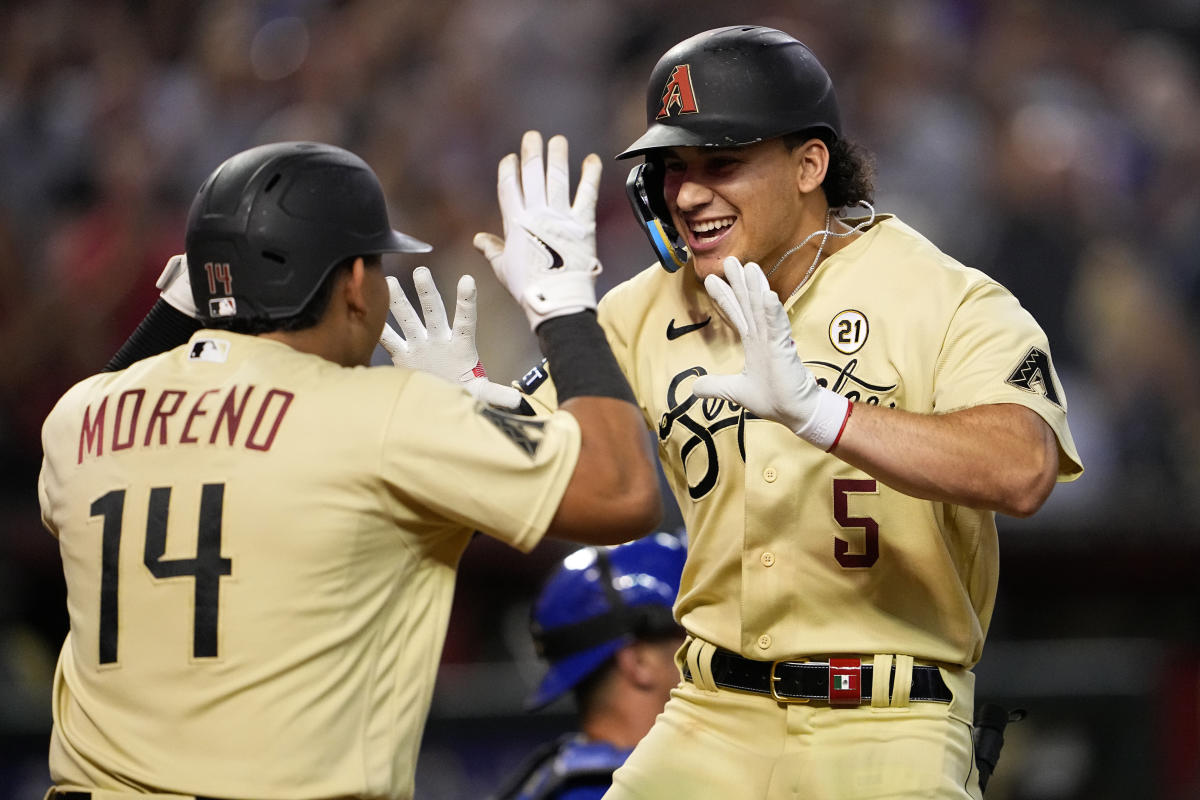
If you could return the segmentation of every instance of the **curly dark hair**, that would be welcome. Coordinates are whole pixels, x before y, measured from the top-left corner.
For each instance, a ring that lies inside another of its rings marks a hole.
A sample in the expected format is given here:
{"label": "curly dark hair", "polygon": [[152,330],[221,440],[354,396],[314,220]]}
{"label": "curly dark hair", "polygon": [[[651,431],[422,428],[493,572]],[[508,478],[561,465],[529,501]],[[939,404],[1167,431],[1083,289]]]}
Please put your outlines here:
{"label": "curly dark hair", "polygon": [[829,142],[829,136],[810,131],[802,131],[785,135],[782,139],[789,150],[793,150],[813,138],[820,138],[826,142],[830,154],[830,158],[825,178],[822,183],[828,205],[832,208],[838,209],[855,205],[862,201],[873,202],[875,170],[874,159],[871,153],[853,141],[842,138]]}
{"label": "curly dark hair", "polygon": [[[333,286],[340,275],[350,270],[357,256],[353,256],[339,262],[326,276],[306,305],[297,313],[289,317],[277,319],[271,319],[263,317],[228,319],[215,319],[208,322],[208,327],[220,329],[240,334],[255,335],[276,331],[298,331],[313,327],[318,323],[328,308],[332,296]],[[383,263],[380,254],[362,255],[366,267],[379,267]]]}

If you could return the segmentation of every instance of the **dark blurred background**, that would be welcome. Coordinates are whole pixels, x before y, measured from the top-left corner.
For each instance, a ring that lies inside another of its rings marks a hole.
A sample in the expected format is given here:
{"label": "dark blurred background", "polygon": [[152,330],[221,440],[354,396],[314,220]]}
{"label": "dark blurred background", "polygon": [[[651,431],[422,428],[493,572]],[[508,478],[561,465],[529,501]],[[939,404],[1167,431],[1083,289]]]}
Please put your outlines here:
{"label": "dark blurred background", "polygon": [[[1197,332],[1200,303],[1200,1],[910,0],[716,3],[675,1],[427,0],[125,0],[0,1],[0,458],[0,800],[38,798],[45,789],[50,680],[67,621],[56,543],[40,526],[36,495],[40,422],[62,390],[104,365],[155,298],[154,281],[169,255],[181,251],[187,206],[203,178],[229,154],[268,141],[315,138],[357,151],[377,170],[388,192],[395,226],[436,245],[427,260],[445,294],[463,271],[476,275],[481,299],[480,350],[494,380],[512,380],[539,359],[524,319],[469,241],[476,230],[500,231],[494,184],[496,164],[529,127],[569,136],[574,167],[591,150],[607,160],[598,212],[602,291],[649,265],[652,255],[623,198],[624,165],[610,160],[644,129],[645,80],[661,52],[682,38],[717,25],[755,22],[785,29],[810,45],[835,78],[847,132],[878,156],[878,209],[896,213],[964,263],[984,269],[1011,289],[1047,330],[1070,404],[1070,423],[1087,469],[1079,483],[1061,486],[1033,520],[1001,519],[1002,563],[997,613],[978,673],[978,698],[1028,709],[1028,719],[1011,727],[989,799],[1200,798],[1200,337]],[[572,723],[567,704],[527,715],[521,701],[539,673],[527,634],[527,608],[543,577],[569,545],[547,541],[528,557],[479,537],[466,553],[418,775],[418,798],[479,798],[533,745]],[[397,258],[388,266],[406,279],[419,260]]]}

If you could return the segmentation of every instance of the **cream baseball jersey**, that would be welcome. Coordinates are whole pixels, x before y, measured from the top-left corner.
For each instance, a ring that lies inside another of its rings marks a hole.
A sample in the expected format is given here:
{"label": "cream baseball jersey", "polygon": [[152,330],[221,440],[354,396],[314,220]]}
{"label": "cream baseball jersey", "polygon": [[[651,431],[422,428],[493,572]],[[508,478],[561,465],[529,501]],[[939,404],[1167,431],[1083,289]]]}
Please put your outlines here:
{"label": "cream baseball jersey", "polygon": [[449,615],[457,562],[476,528],[525,552],[541,540],[579,458],[580,428],[568,413],[530,420],[478,407],[462,389],[427,374],[389,367],[348,369],[267,339],[201,330],[188,344],[115,373],[90,377],[67,392],[44,422],[40,499],[44,522],[59,541],[67,585],[70,631],[60,654],[54,685],[50,773],[60,786],[166,791],[232,798],[408,797]]}
{"label": "cream baseball jersey", "polygon": [[[691,634],[749,658],[775,660],[808,655],[898,653],[924,660],[971,667],[979,659],[997,588],[998,546],[995,513],[918,499],[902,493],[797,438],[782,425],[758,418],[723,400],[700,400],[689,390],[696,376],[740,372],[744,353],[736,329],[726,323],[690,268],[670,276],[656,265],[608,292],[597,309],[608,339],[633,388],[650,429],[657,433],[659,456],[689,533],[689,552],[675,614]],[[1041,328],[1008,291],[979,271],[957,263],[895,217],[883,216],[872,228],[824,262],[807,285],[785,302],[799,354],[819,382],[855,402],[924,413],[943,413],[981,404],[1016,403],[1033,409],[1052,427],[1060,446],[1060,480],[1074,480],[1083,470],[1066,421],[1066,399]],[[554,400],[550,383],[536,370],[522,382],[548,408]]]}

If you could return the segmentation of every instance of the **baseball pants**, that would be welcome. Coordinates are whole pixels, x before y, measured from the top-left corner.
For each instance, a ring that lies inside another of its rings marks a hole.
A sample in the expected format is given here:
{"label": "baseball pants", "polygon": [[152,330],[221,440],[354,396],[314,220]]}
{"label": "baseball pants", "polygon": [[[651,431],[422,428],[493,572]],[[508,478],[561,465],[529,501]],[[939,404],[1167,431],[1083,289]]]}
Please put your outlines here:
{"label": "baseball pants", "polygon": [[[974,675],[969,670],[943,668],[939,671],[955,698],[950,702],[908,702],[906,693],[872,698],[871,705],[831,708],[827,701],[782,704],[770,696],[681,682],[651,730],[616,774],[604,800],[802,800],[859,800],[909,797],[981,800],[972,737]],[[876,669],[897,665],[895,685],[911,684],[912,659],[875,656]],[[695,647],[700,640],[689,640],[676,660],[682,665],[688,646]]]}

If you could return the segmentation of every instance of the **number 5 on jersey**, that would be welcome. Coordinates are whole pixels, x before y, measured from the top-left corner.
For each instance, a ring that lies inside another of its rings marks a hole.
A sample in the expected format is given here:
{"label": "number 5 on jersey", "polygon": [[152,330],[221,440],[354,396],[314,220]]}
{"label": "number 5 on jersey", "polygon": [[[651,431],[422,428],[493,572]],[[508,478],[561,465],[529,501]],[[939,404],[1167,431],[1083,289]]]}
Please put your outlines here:
{"label": "number 5 on jersey", "polygon": [[[203,484],[199,515],[197,550],[194,558],[165,559],[167,524],[172,488],[158,487],[151,490],[148,507],[143,562],[154,577],[161,579],[192,576],[194,582],[193,658],[217,657],[217,629],[219,605],[220,576],[232,574],[231,560],[220,556],[224,484]],[[91,506],[91,517],[103,516],[99,645],[99,664],[116,663],[118,656],[119,606],[119,555],[123,530],[125,490],[113,490],[95,500]]]}

